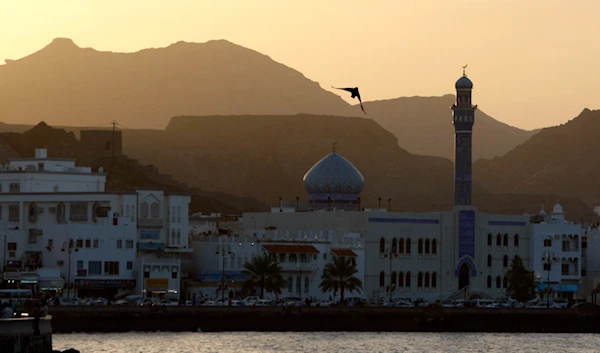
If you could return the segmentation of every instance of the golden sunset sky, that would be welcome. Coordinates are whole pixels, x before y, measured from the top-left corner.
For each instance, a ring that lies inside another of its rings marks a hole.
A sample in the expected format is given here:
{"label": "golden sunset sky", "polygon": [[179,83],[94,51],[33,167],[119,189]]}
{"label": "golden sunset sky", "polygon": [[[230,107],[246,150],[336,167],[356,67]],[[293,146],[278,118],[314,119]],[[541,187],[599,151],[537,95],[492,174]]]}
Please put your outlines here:
{"label": "golden sunset sky", "polygon": [[203,42],[213,39],[224,39],[268,55],[273,59],[297,70],[326,89],[332,86],[358,86],[365,101],[410,96],[435,96],[453,93],[455,80],[462,74],[460,66],[468,63],[467,75],[474,81],[474,104],[496,119],[521,128],[530,129],[565,123],[585,108],[600,109],[600,0],[421,0],[417,1],[387,0],[128,0],[1,0],[0,5],[0,60],[21,58],[40,49],[57,37],[71,38],[79,47],[91,47],[102,51],[131,52],[150,47],[163,47],[178,41]]}

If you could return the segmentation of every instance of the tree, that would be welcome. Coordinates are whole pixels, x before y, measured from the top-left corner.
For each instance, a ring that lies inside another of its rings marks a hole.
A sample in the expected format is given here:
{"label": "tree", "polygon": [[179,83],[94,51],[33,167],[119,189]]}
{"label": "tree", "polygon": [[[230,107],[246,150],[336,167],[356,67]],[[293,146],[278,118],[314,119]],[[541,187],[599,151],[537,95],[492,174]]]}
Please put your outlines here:
{"label": "tree", "polygon": [[358,271],[355,264],[348,257],[335,257],[333,262],[327,264],[321,277],[320,287],[323,292],[334,291],[332,292],[340,291],[340,302],[344,302],[344,294],[346,290],[351,292],[356,291],[360,291],[362,288],[362,281],[354,276]]}
{"label": "tree", "polygon": [[507,295],[511,296],[516,300],[520,302],[525,302],[534,298],[536,294],[534,275],[533,271],[528,271],[524,266],[522,260],[519,256],[515,256],[512,262],[511,269],[507,272],[508,287],[506,291]]}
{"label": "tree", "polygon": [[243,284],[243,288],[248,290],[249,289],[260,288],[260,298],[263,298],[265,292],[272,292],[278,295],[285,286],[285,281],[281,275],[282,269],[277,262],[272,259],[267,253],[262,255],[253,257],[250,262],[245,263],[243,272],[247,277],[246,281]]}

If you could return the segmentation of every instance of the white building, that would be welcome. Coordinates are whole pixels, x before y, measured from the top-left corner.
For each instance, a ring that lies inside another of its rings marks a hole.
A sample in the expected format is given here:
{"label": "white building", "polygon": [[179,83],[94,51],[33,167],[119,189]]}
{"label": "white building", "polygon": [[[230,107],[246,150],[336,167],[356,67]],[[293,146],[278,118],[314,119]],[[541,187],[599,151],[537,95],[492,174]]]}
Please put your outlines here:
{"label": "white building", "polygon": [[[176,293],[180,292],[181,264],[171,259],[192,250],[188,248],[187,214],[190,197],[186,195],[166,195],[160,190],[139,190],[129,193],[115,193],[105,192],[106,173],[92,172],[91,168],[75,167],[75,159],[47,159],[46,150],[38,148],[35,159],[14,159],[0,170],[0,186],[3,194],[0,200],[0,222],[3,232],[1,257],[4,286],[28,286],[41,290],[58,290],[69,286],[81,296],[111,296],[121,291],[140,292],[144,286],[141,282],[145,274],[139,270],[143,264],[152,264],[155,259],[163,257],[177,264],[175,269],[169,267],[168,284],[162,288],[152,288]],[[176,279],[171,275],[174,269],[178,274]],[[152,272],[149,277],[162,277]]]}

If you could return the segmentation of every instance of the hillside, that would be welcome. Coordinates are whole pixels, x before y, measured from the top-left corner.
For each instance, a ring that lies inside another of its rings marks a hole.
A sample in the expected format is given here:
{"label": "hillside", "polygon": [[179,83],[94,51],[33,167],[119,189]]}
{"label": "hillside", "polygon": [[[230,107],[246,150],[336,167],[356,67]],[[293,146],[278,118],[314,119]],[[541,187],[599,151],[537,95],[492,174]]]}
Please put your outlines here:
{"label": "hillside", "polygon": [[18,60],[8,60],[0,68],[0,119],[6,123],[35,124],[41,116],[52,126],[96,126],[109,123],[113,119],[128,127],[164,128],[172,116],[179,114],[291,114],[302,113],[357,115],[357,110],[332,93],[321,89],[318,83],[309,80],[299,72],[274,61],[267,56],[223,40],[195,43],[178,42],[165,48],[146,49],[133,53],[100,52],[90,48],[80,48],[69,39],[58,38],[37,52]]}
{"label": "hillside", "polygon": [[[275,61],[267,56],[224,40],[195,43],[179,42],[164,48],[145,49],[134,53],[101,52],[90,48],[80,48],[69,39],[58,38],[42,49],[22,59],[8,60],[0,68],[0,121],[21,125],[0,124],[0,131],[23,132],[27,125],[36,124],[42,116],[51,126],[69,126],[107,127],[113,119],[125,128],[164,129],[172,116],[251,115],[290,115],[302,113],[319,115],[358,116],[373,119],[398,137],[400,147],[412,153],[453,159],[453,141],[449,107],[452,103],[452,96],[434,97],[410,97],[364,103],[368,113],[365,117],[358,107],[350,105],[339,97],[347,92],[329,92],[297,71]],[[535,133],[507,126],[478,111],[477,119],[474,158],[501,156]]]}
{"label": "hillside", "polygon": [[[364,102],[364,107],[371,117],[387,130],[393,133],[398,139],[399,145],[411,153],[423,155],[439,156],[454,160],[454,131],[450,106],[454,103],[455,95],[445,95],[441,97],[407,97],[369,102]],[[538,131],[527,131],[499,122],[478,109],[474,126],[473,153],[473,160],[504,155],[510,150],[526,141]]]}
{"label": "hillside", "polygon": [[[245,210],[252,210],[257,211],[266,210],[267,206],[251,198],[241,198],[219,192],[206,192],[196,188],[191,188],[184,184],[176,182],[167,183],[155,168],[149,168],[126,156],[116,157],[114,165],[111,158],[99,158],[86,165],[96,170],[101,167],[108,173],[106,187],[106,191],[132,191],[139,187],[160,188],[169,192],[186,193],[191,195],[190,212],[214,212],[239,214]],[[10,158],[22,157],[29,158],[34,157],[34,148],[47,148],[49,157],[80,159],[81,150],[79,142],[72,131],[67,132],[63,129],[54,129],[43,122],[22,133],[0,133],[0,163],[7,163]]]}
{"label": "hillside", "polygon": [[536,135],[504,156],[486,160],[481,160],[474,164],[474,172],[478,179],[490,190],[498,192],[523,193],[539,193],[543,191],[582,199],[589,204],[596,204],[600,198],[600,184],[596,178],[600,173],[600,142],[600,110],[592,111],[586,108],[579,116],[565,124],[558,126],[544,129]]}

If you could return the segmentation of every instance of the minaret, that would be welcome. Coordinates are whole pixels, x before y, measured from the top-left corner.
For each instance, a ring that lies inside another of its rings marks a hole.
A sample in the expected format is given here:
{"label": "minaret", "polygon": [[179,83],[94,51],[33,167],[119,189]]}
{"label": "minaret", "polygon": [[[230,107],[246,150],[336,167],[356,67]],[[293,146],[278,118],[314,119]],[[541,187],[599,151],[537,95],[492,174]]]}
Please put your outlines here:
{"label": "minaret", "polygon": [[471,97],[473,85],[470,79],[467,78],[465,71],[466,65],[463,68],[463,76],[459,78],[455,85],[456,91],[456,102],[451,108],[453,112],[453,121],[455,132],[455,205],[471,205],[472,164],[472,130],[474,122],[474,112],[478,106],[471,105]]}

